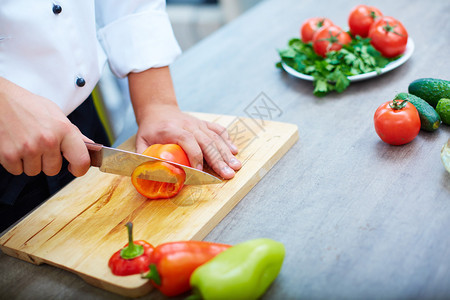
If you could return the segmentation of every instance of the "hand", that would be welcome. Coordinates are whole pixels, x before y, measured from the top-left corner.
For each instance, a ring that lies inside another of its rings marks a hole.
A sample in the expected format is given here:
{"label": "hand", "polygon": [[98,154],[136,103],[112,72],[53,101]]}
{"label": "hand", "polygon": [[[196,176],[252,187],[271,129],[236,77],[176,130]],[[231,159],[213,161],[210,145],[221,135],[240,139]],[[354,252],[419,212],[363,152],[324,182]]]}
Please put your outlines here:
{"label": "hand", "polygon": [[69,171],[75,176],[85,175],[89,167],[90,160],[88,152],[83,140],[89,141],[67,118],[57,105],[48,99],[34,94],[1,77],[0,78],[0,164],[9,172],[14,175],[26,174],[32,176],[39,174],[42,170],[48,176],[56,175],[61,169],[63,156],[69,161]]}
{"label": "hand", "polygon": [[235,157],[238,151],[237,147],[232,143],[226,129],[220,125],[205,121],[200,120],[179,110],[178,106],[162,104],[160,105],[152,105],[151,109],[147,110],[145,118],[140,120],[136,140],[136,146],[137,152],[142,153],[149,145],[157,143],[165,144],[170,143],[178,144],[186,151],[192,167],[203,170],[203,157],[214,171],[227,180],[235,176],[235,172],[241,168],[241,164]]}
{"label": "hand", "polygon": [[237,147],[233,145],[225,128],[214,123],[203,121],[182,112],[178,107],[169,67],[152,68],[142,72],[128,74],[128,79],[131,99],[139,128],[136,137],[136,144],[137,152],[141,153],[150,145],[156,143],[164,144],[169,143],[179,144],[184,149],[188,156],[192,167],[203,170],[203,157],[216,173],[226,179],[234,177],[236,171],[241,168],[241,164],[234,156],[238,151]]}

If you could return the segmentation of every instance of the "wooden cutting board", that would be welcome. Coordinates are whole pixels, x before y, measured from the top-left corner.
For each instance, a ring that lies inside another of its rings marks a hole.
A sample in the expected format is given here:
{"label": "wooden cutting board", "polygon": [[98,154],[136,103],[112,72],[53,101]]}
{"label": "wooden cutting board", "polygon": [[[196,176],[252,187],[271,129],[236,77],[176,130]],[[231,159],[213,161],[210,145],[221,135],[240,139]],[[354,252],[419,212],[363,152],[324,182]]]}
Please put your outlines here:
{"label": "wooden cutting board", "polygon": [[[85,176],[76,179],[40,206],[0,238],[0,248],[4,253],[38,265],[44,263],[59,267],[75,273],[92,285],[129,297],[143,296],[151,291],[152,286],[138,275],[123,277],[114,276],[107,267],[108,258],[127,243],[127,233],[125,225],[128,221],[134,222],[134,240],[143,239],[154,245],[170,241],[201,240],[213,229],[291,147],[298,139],[297,125],[233,116],[194,113],[199,118],[221,124],[227,128],[233,141],[241,149],[237,157],[244,164],[234,179],[215,185],[193,186],[185,186],[180,194],[169,200],[148,200],[137,192],[131,183],[131,178],[102,173],[96,168],[91,168]],[[118,148],[134,151],[134,136]]]}

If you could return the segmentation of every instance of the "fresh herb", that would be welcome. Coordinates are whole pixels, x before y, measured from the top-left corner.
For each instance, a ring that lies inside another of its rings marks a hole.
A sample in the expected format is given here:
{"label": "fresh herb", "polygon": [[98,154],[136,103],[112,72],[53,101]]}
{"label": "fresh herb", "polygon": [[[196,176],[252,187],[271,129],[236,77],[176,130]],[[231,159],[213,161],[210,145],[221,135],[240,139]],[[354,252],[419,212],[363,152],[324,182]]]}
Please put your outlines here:
{"label": "fresh herb", "polygon": [[349,86],[350,82],[348,76],[358,75],[374,71],[378,73],[390,62],[399,57],[389,59],[382,56],[370,43],[370,39],[356,36],[349,45],[344,45],[341,50],[328,53],[326,59],[318,55],[313,51],[312,43],[303,43],[299,38],[294,38],[289,41],[286,49],[278,50],[281,60],[275,65],[279,68],[282,68],[282,62],[299,72],[313,77],[314,95],[321,97],[326,95],[332,91],[342,92]]}

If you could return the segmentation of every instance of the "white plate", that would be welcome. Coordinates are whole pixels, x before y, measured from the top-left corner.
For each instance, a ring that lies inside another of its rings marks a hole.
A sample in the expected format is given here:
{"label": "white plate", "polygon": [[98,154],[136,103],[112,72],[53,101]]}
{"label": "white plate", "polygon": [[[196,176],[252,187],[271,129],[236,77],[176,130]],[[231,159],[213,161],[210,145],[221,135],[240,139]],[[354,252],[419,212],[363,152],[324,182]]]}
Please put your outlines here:
{"label": "white plate", "polygon": [[[348,79],[352,82],[369,79],[380,75],[390,71],[400,66],[408,60],[412,55],[414,51],[415,46],[412,38],[408,38],[406,49],[403,55],[398,59],[389,63],[383,68],[382,68],[380,74],[375,71],[358,75],[348,76]],[[282,62],[282,66],[285,71],[291,75],[309,81],[313,81],[313,77],[299,72]]]}

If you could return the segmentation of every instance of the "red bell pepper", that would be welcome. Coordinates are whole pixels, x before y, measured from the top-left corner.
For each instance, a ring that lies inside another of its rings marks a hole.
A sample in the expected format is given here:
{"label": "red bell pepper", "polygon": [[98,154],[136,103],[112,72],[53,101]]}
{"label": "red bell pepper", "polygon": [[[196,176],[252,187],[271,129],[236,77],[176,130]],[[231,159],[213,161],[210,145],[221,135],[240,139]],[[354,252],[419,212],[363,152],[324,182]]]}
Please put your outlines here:
{"label": "red bell pepper", "polygon": [[149,271],[150,256],[154,250],[153,246],[147,242],[142,240],[133,241],[132,230],[132,223],[128,222],[126,225],[128,229],[128,233],[129,243],[120,250],[114,253],[109,260],[108,265],[111,269],[112,273],[118,276],[124,276],[136,274],[144,273]]}
{"label": "red bell pepper", "polygon": [[150,259],[150,272],[144,277],[150,279],[153,285],[161,291],[165,295],[169,297],[179,295],[190,290],[190,277],[194,270],[231,246],[230,245],[199,241],[182,241],[180,242],[171,242],[158,245],[154,250]]}
{"label": "red bell pepper", "polygon": [[[183,169],[179,167],[163,162],[148,162],[143,164],[142,164],[135,169],[132,175],[132,183],[140,194],[150,199],[164,199],[174,197],[181,189],[183,187],[186,175]],[[154,144],[147,148],[142,154],[163,159],[169,161],[188,166],[190,166],[189,160],[183,149],[178,144]],[[142,174],[149,170],[153,171],[156,169],[169,173],[177,179],[176,183],[160,182],[138,178],[140,174]]]}

